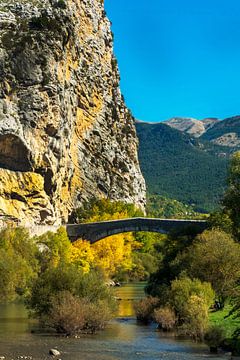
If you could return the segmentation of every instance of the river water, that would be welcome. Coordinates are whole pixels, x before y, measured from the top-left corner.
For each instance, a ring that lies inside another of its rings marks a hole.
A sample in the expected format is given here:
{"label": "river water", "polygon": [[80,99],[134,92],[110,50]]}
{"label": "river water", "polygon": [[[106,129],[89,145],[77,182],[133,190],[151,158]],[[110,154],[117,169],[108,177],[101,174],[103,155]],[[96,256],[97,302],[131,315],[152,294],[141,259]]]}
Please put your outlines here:
{"label": "river water", "polygon": [[0,356],[4,356],[6,360],[19,359],[45,360],[51,358],[48,354],[50,348],[56,348],[62,353],[58,358],[64,360],[156,360],[197,360],[209,358],[212,360],[219,359],[227,359],[227,356],[210,356],[206,346],[188,341],[177,340],[171,335],[159,332],[154,325],[148,326],[143,326],[137,325],[133,315],[133,301],[144,296],[142,283],[141,284],[125,285],[116,289],[116,296],[119,300],[119,313],[118,318],[114,319],[108,326],[106,330],[94,335],[84,335],[80,338],[65,338],[52,335],[45,335],[31,332],[37,325],[33,320],[29,320],[24,306],[20,304],[0,305]]}

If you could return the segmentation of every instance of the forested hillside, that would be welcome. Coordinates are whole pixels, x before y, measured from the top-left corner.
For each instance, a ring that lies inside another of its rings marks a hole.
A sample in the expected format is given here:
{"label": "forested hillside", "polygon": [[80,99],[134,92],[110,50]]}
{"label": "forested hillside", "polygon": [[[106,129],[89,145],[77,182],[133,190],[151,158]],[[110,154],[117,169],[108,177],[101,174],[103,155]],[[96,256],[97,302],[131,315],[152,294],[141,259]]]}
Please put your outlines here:
{"label": "forested hillside", "polygon": [[222,147],[206,142],[191,138],[189,135],[172,128],[162,123],[150,124],[137,121],[136,125],[139,142],[139,159],[142,171],[146,180],[148,193],[155,194],[178,200],[184,203],[192,205],[196,211],[208,211],[212,210],[216,207],[225,187],[228,161],[228,156],[222,156]]}

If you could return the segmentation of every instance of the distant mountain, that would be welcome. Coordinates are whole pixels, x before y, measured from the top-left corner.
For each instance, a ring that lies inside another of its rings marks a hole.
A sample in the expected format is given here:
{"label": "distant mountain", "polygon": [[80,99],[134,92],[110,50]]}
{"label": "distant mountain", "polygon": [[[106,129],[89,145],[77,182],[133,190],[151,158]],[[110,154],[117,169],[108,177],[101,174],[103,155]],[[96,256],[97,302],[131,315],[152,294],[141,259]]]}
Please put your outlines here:
{"label": "distant mountain", "polygon": [[[229,155],[225,147],[217,145],[206,139],[191,137],[186,130],[180,131],[165,123],[151,123],[137,122],[136,127],[139,140],[139,159],[141,168],[146,181],[148,192],[150,194],[157,194],[169,198],[174,199],[193,206],[196,211],[210,211],[217,207],[218,202],[224,191],[226,181],[228,160]],[[214,119],[210,119],[210,124],[207,131],[205,131],[204,136],[210,136],[215,139],[215,135],[212,131],[217,125],[223,123]],[[220,129],[214,133],[220,134]]]}
{"label": "distant mountain", "polygon": [[166,124],[180,131],[187,133],[192,136],[196,137],[200,137],[203,134],[210,128],[220,121],[219,120],[215,118],[207,118],[203,120],[199,120],[192,118],[175,117],[163,122]]}
{"label": "distant mountain", "polygon": [[206,140],[220,146],[230,148],[225,150],[228,153],[238,150],[240,147],[240,116],[235,116],[221,120],[214,118],[207,118],[202,120],[192,119],[194,118],[175,117],[163,122],[165,124],[180,131],[185,133],[202,141]]}
{"label": "distant mountain", "polygon": [[229,147],[230,152],[236,151],[236,150],[240,149],[240,116],[237,116],[229,118],[223,120],[216,123],[210,128],[201,136],[201,140],[206,140],[211,142],[220,146]]}

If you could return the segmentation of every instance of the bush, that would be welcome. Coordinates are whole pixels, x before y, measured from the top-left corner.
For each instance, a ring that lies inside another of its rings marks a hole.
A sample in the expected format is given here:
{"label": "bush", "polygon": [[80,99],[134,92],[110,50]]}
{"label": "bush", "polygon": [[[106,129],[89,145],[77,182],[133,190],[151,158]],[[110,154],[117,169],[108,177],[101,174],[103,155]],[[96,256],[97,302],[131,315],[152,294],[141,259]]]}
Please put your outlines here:
{"label": "bush", "polygon": [[183,277],[172,281],[171,286],[169,293],[169,298],[168,300],[176,312],[179,318],[180,322],[185,322],[186,316],[189,316],[189,302],[193,301],[194,297],[199,298],[207,309],[208,309],[213,302],[214,296],[214,292],[212,288],[210,283],[204,282],[199,281],[201,280],[195,279],[191,279],[187,277]]}
{"label": "bush", "polygon": [[32,288],[31,294],[27,300],[27,306],[33,313],[37,317],[45,324],[52,327],[59,332],[72,334],[85,330],[89,332],[93,332],[103,327],[106,322],[113,314],[116,309],[116,302],[110,290],[105,284],[101,273],[92,270],[88,274],[84,273],[77,267],[72,264],[67,264],[61,263],[55,268],[49,268],[37,278]]}
{"label": "bush", "polygon": [[69,335],[73,335],[78,334],[83,332],[88,333],[93,333],[99,330],[104,328],[107,322],[111,319],[112,315],[110,310],[106,301],[95,303],[91,303],[85,298],[79,298],[71,294],[70,292],[65,291],[60,293],[53,297],[51,302],[52,306],[47,322],[48,326],[52,327],[59,333],[63,333]]}
{"label": "bush", "polygon": [[196,295],[192,295],[189,299],[186,304],[183,324],[179,328],[179,332],[185,335],[192,337],[194,340],[198,340],[202,341],[205,333],[208,326],[208,306],[203,298]]}
{"label": "bush", "polygon": [[154,319],[157,323],[161,329],[168,331],[173,329],[176,323],[177,319],[175,313],[173,309],[167,306],[166,307],[162,307],[154,310]]}
{"label": "bush", "polygon": [[51,310],[48,317],[45,318],[45,323],[49,326],[53,328],[59,333],[64,333],[70,335],[79,333],[84,327],[85,323],[85,302],[72,295],[69,291],[63,291],[53,297],[51,301]]}
{"label": "bush", "polygon": [[223,342],[225,338],[225,332],[223,327],[217,326],[211,326],[207,331],[204,336],[204,340],[206,344],[210,347],[210,351],[216,353],[218,348]]}
{"label": "bush", "polygon": [[151,296],[149,296],[139,301],[134,304],[134,309],[136,314],[137,320],[138,320],[142,322],[147,323],[152,320],[153,320],[153,315],[154,309],[158,307],[159,303],[159,299]]}
{"label": "bush", "polygon": [[240,269],[239,265],[240,261],[240,244],[235,242],[231,236],[217,229],[216,229],[206,231],[197,237],[192,245],[187,249],[185,253],[179,254],[175,261],[180,267],[184,267],[190,276],[211,283],[222,305],[224,304],[224,300],[230,295],[240,276]]}

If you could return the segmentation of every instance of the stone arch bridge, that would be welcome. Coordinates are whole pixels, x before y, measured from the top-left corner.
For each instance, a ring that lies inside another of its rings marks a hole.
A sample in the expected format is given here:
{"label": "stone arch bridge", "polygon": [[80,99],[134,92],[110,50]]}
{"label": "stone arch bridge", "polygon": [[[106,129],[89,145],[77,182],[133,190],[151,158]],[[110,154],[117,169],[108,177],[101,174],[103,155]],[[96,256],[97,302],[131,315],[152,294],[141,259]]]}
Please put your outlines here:
{"label": "stone arch bridge", "polygon": [[203,232],[207,227],[207,221],[201,220],[158,219],[156,218],[131,218],[129,219],[117,220],[113,220],[93,223],[71,224],[66,225],[67,232],[70,239],[73,242],[80,238],[86,240],[90,241],[90,243],[94,243],[102,239],[115,234],[127,232],[134,232],[139,231],[154,232],[166,234],[172,232],[177,232],[183,234],[187,234],[191,233],[196,234]]}

